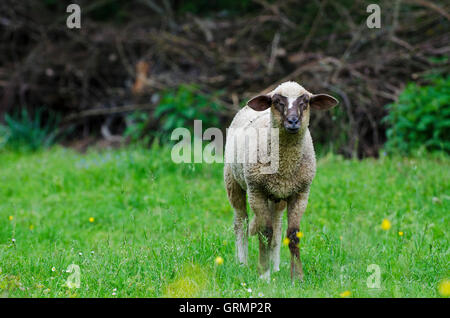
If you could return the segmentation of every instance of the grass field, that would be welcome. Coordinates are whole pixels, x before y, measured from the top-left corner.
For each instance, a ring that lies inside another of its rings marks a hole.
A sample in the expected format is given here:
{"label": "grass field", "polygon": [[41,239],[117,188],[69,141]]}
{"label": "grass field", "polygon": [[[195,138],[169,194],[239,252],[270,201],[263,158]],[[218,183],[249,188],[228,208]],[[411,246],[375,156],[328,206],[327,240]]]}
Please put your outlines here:
{"label": "grass field", "polygon": [[[25,155],[7,152],[0,153],[0,296],[7,297],[294,297],[338,297],[342,294],[351,297],[439,297],[438,285],[450,275],[449,260],[450,160],[445,155],[421,158],[395,158],[369,159],[362,161],[343,160],[336,156],[328,156],[319,160],[317,175],[313,183],[308,207],[300,226],[304,236],[300,242],[306,280],[302,284],[290,282],[290,259],[288,248],[282,247],[281,271],[272,275],[270,284],[259,280],[257,272],[257,238],[250,238],[249,267],[240,267],[234,259],[233,213],[227,200],[222,178],[222,165],[176,165],[170,161],[170,150],[133,148],[90,153],[83,155],[58,147],[51,150]],[[374,273],[366,270],[369,264],[379,265],[381,275],[381,288],[367,288],[366,280]],[[70,264],[79,265],[80,288],[68,288],[66,283],[71,273],[66,272]],[[219,255],[224,261],[222,265],[216,265],[215,260]],[[387,219],[385,230],[381,226],[383,219]]]}

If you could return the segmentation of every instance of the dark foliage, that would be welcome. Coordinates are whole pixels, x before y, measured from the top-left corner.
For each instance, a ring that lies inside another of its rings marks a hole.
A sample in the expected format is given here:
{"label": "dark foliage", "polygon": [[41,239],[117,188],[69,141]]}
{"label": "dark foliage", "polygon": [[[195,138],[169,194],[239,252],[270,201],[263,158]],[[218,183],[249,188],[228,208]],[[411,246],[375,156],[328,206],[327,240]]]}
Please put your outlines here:
{"label": "dark foliage", "polygon": [[288,79],[298,81],[310,91],[330,93],[340,100],[340,107],[330,112],[314,114],[311,124],[316,143],[349,156],[376,156],[385,139],[386,126],[381,120],[387,113],[385,105],[395,101],[407,82],[414,81],[420,83],[424,74],[431,72],[448,74],[449,32],[449,6],[443,2],[427,0],[379,1],[382,20],[380,29],[368,29],[366,6],[374,1],[355,0],[327,1],[264,1],[160,1],[148,0],[126,1],[110,0],[78,1],[82,9],[82,29],[67,29],[66,24],[68,1],[17,1],[7,0],[0,3],[0,118],[18,108],[35,108],[45,106],[48,111],[61,115],[60,130],[73,129],[69,139],[76,140],[95,135],[109,140],[118,139],[127,128],[127,117],[134,109],[149,113],[147,128],[157,131],[165,124],[153,116],[163,91],[176,90],[183,84],[197,84],[199,96],[211,95],[223,107],[214,112],[224,127],[238,108],[254,95]]}

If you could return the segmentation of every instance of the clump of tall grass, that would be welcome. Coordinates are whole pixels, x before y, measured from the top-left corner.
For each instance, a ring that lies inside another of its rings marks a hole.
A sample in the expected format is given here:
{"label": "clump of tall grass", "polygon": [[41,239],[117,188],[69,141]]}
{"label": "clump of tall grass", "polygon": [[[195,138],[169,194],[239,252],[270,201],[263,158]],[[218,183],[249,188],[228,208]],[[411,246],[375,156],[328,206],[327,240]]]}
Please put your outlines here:
{"label": "clump of tall grass", "polygon": [[42,148],[46,148],[52,145],[56,142],[58,134],[58,118],[54,115],[45,113],[42,109],[38,109],[31,115],[25,108],[20,111],[13,114],[5,114],[5,124],[0,126],[0,149],[4,148],[9,149],[16,150],[35,151]]}

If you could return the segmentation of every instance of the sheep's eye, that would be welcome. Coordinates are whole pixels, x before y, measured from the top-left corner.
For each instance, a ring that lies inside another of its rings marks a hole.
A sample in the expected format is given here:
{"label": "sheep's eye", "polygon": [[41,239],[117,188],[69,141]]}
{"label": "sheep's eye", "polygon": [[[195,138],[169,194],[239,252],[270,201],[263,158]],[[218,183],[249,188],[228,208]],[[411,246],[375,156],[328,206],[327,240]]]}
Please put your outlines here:
{"label": "sheep's eye", "polygon": [[285,107],[285,103],[281,102],[283,101],[277,100],[277,104],[282,107]]}

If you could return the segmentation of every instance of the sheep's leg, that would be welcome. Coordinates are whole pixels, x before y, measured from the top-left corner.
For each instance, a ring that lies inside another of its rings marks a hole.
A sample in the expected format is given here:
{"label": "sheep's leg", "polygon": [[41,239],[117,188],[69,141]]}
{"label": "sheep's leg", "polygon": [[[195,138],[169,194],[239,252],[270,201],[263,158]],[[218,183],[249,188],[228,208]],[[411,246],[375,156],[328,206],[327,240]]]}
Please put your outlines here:
{"label": "sheep's leg", "polygon": [[291,254],[291,280],[298,279],[301,281],[303,280],[303,273],[302,264],[300,259],[299,242],[300,241],[297,235],[299,231],[299,227],[301,218],[306,208],[308,200],[309,190],[304,193],[300,193],[292,197],[288,201],[288,223],[287,236],[289,239],[289,247]]}
{"label": "sheep's leg", "polygon": [[269,201],[269,207],[271,211],[273,228],[273,239],[271,247],[271,256],[273,267],[274,272],[279,271],[280,261],[280,253],[282,230],[282,222],[283,212],[286,206],[286,201],[281,201],[277,203],[273,202],[274,201]]}
{"label": "sheep's leg", "polygon": [[272,220],[267,198],[261,193],[257,191],[249,191],[248,196],[250,206],[255,214],[255,219],[257,228],[257,232],[259,240],[259,269],[261,274],[261,278],[266,280],[270,280],[270,248],[273,236]]}
{"label": "sheep's leg", "polygon": [[225,181],[228,197],[231,204],[234,210],[234,228],[236,240],[236,253],[238,260],[241,264],[247,265],[248,253],[248,218],[246,202],[246,193],[234,179],[228,166],[225,169]]}
{"label": "sheep's leg", "polygon": [[245,210],[235,209],[234,227],[236,238],[236,252],[238,260],[242,264],[247,265],[248,261],[248,218],[247,214]]}

